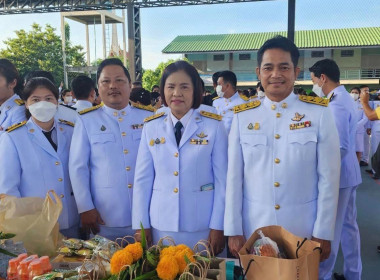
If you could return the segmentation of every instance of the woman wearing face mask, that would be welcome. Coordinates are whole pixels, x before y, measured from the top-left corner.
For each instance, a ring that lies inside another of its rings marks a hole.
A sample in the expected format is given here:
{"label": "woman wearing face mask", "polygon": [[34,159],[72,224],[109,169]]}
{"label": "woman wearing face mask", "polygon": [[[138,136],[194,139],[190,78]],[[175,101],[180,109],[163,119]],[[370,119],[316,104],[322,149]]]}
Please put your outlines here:
{"label": "woman wearing face mask", "polygon": [[227,167],[227,136],[220,116],[215,114],[199,110],[202,96],[202,88],[199,75],[194,67],[184,61],[178,61],[167,66],[162,75],[160,91],[163,103],[171,109],[146,119],[142,135],[137,160],[133,194],[132,227],[137,230],[135,238],[140,238],[140,221],[143,225],[149,241],[153,240],[154,245],[164,236],[171,236],[177,244],[183,243],[192,247],[200,240],[209,240],[215,254],[221,253],[225,245],[223,230],[225,190]]}
{"label": "woman wearing face mask", "polygon": [[68,159],[73,128],[73,124],[64,120],[59,120],[55,118],[58,102],[58,90],[47,78],[32,78],[25,86],[22,97],[25,102],[27,121],[12,126],[4,133],[0,139],[0,192],[19,197],[40,197],[44,198],[49,190],[53,189],[62,198],[63,209],[58,221],[61,233],[68,237],[77,237],[79,217],[68,174]]}
{"label": "woman wearing face mask", "polygon": [[75,104],[73,101],[73,95],[71,91],[66,89],[62,91],[62,96],[61,98],[62,102],[61,104],[63,105],[70,106],[70,107]]}

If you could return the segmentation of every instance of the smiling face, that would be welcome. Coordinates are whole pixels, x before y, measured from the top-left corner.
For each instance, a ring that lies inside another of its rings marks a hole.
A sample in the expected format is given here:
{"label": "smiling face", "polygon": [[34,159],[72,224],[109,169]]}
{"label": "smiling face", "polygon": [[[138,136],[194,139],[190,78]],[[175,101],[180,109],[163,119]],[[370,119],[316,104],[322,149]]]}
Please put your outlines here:
{"label": "smiling face", "polygon": [[194,87],[190,76],[184,71],[180,70],[169,75],[165,82],[164,91],[165,99],[168,106],[171,110],[174,116],[178,119],[180,119],[192,108],[194,100]]}
{"label": "smiling face", "polygon": [[294,87],[294,83],[299,73],[300,69],[294,66],[292,61],[290,52],[287,52],[281,49],[276,48],[266,50],[263,55],[261,66],[256,68],[256,72],[259,79],[265,91],[267,97],[273,101],[277,102],[281,101],[287,97],[292,92]]}
{"label": "smiling face", "polygon": [[111,108],[118,110],[125,108],[128,104],[131,90],[131,86],[129,82],[128,77],[126,76],[122,67],[118,65],[109,65],[104,67],[101,73],[99,78],[98,85],[99,94],[105,105]]}

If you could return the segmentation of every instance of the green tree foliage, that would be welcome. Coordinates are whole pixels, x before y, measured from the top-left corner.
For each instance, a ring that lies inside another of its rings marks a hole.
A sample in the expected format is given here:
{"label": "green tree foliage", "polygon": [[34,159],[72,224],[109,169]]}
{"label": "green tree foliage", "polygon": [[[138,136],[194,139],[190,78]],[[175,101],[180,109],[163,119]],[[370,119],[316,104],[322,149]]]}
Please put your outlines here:
{"label": "green tree foliage", "polygon": [[[7,39],[3,42],[6,46],[4,50],[0,50],[0,57],[8,59],[13,62],[20,73],[21,77],[29,72],[38,69],[52,72],[53,75],[57,84],[63,80],[63,63],[62,40],[55,32],[55,28],[47,24],[43,30],[41,26],[35,23],[33,23],[31,31],[27,32],[23,29],[16,31],[16,38]],[[73,66],[85,66],[85,58],[82,46],[74,46],[66,39],[66,64]],[[69,28],[65,28],[66,37],[70,32]]]}
{"label": "green tree foliage", "polygon": [[190,63],[186,58],[182,58],[184,59],[170,59],[166,62],[161,62],[157,67],[155,70],[145,70],[143,74],[142,80],[143,86],[146,89],[150,91],[154,85],[160,85],[160,80],[163,72],[166,67],[170,64],[176,61],[180,60],[184,60]]}

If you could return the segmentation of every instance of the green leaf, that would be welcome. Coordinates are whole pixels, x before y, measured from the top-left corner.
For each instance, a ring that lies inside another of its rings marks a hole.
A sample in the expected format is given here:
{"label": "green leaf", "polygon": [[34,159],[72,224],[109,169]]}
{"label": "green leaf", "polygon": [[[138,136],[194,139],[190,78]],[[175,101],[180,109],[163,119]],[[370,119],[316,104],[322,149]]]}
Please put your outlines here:
{"label": "green leaf", "polygon": [[8,239],[12,238],[16,236],[16,234],[8,233],[2,233],[1,231],[0,235],[0,239]]}
{"label": "green leaf", "polygon": [[5,250],[1,248],[0,249],[0,253],[3,254],[13,257],[17,257],[17,255],[11,253],[6,250]]}
{"label": "green leaf", "polygon": [[139,280],[150,279],[154,279],[153,277],[157,276],[157,274],[156,270],[152,270],[154,271],[151,271],[143,275],[139,276],[133,280]]}
{"label": "green leaf", "polygon": [[156,257],[155,254],[149,251],[147,251],[146,254],[147,261],[154,267],[157,267],[158,262]]}
{"label": "green leaf", "polygon": [[144,228],[142,224],[142,222],[140,222],[141,232],[141,244],[144,251],[147,249],[147,245],[146,236]]}
{"label": "green leaf", "polygon": [[184,257],[186,264],[192,263],[191,262],[187,256],[188,255],[184,254]]}

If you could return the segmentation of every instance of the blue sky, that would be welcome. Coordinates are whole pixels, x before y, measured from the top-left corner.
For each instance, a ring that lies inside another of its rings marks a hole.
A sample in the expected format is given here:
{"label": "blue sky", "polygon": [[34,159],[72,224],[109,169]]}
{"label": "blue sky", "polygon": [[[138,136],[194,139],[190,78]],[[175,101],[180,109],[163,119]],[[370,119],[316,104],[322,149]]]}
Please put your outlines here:
{"label": "blue sky", "polygon": [[[161,62],[180,55],[166,55],[161,53],[162,49],[178,35],[212,34],[233,33],[243,33],[273,31],[283,31],[287,29],[287,0],[271,1],[195,6],[159,8],[145,8],[141,10],[142,61],[144,69],[153,69]],[[296,0],[296,30],[363,27],[371,27],[380,26],[380,0]],[[4,48],[3,40],[16,36],[14,31],[21,29],[30,30],[31,24],[35,22],[41,25],[49,24],[58,29],[56,33],[60,35],[60,16],[58,12],[48,14],[33,14],[0,16],[1,31],[0,36],[0,48]],[[90,27],[91,60],[95,60],[95,33],[96,35],[96,57],[101,57],[102,53],[100,25],[96,28]],[[67,20],[71,28],[71,39],[73,43],[85,46],[85,30],[83,25]],[[121,25],[118,29],[120,46],[122,46]]]}

